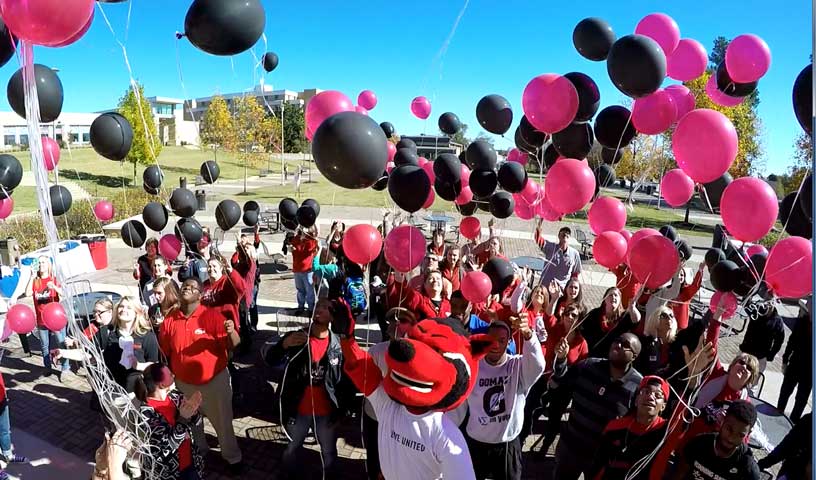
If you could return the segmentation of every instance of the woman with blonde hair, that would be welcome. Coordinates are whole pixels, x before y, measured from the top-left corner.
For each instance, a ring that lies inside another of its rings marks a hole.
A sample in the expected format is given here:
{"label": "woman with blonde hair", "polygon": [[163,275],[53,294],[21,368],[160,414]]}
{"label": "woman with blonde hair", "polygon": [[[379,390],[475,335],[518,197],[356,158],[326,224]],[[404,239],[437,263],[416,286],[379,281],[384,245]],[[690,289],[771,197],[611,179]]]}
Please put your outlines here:
{"label": "woman with blonde hair", "polygon": [[657,308],[646,320],[644,324],[644,332],[640,339],[642,346],[641,354],[635,359],[634,365],[638,372],[645,376],[651,375],[668,376],[672,373],[666,371],[669,364],[671,345],[677,336],[678,326],[673,309],[665,305]]}
{"label": "woman with blonde hair", "polygon": [[[635,307],[636,301],[632,300],[626,308],[622,303],[622,296],[620,290],[616,287],[610,287],[605,291],[602,304],[588,313],[586,317],[581,324],[581,332],[588,344],[590,357],[606,358],[613,341],[622,334],[632,331],[642,317]],[[638,298],[641,292],[633,297]]]}
{"label": "woman with blonde hair", "polygon": [[158,334],[158,330],[165,317],[178,307],[178,301],[180,293],[177,283],[170,278],[163,277],[156,280],[153,286],[152,293],[157,303],[149,307],[147,316],[155,334]]}
{"label": "woman with blonde hair", "polygon": [[114,330],[110,332],[108,344],[103,353],[104,360],[115,381],[127,390],[132,391],[135,376],[149,364],[159,361],[159,344],[156,336],[139,300],[131,296],[125,296],[115,305],[112,325]]}

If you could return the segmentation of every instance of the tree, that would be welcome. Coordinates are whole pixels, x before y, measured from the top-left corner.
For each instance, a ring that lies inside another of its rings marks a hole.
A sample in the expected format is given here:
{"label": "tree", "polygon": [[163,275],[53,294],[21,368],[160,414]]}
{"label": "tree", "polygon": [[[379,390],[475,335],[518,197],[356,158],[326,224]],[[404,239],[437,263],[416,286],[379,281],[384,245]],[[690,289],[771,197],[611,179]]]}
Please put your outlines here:
{"label": "tree", "polygon": [[133,132],[133,139],[131,148],[125,160],[133,164],[133,182],[136,183],[137,175],[137,164],[154,164],[162,149],[162,142],[157,133],[157,127],[153,117],[151,107],[144,95],[143,87],[134,81],[119,102],[118,107],[118,112],[130,122]]}
{"label": "tree", "polygon": [[279,140],[275,140],[280,137],[280,123],[267,115],[263,107],[259,104],[254,96],[245,96],[237,99],[235,103],[235,115],[233,120],[235,128],[235,140],[232,145],[244,165],[244,194],[247,190],[247,179],[249,166],[256,168],[262,165],[266,157],[267,148],[272,150],[279,149]]}
{"label": "tree", "polygon": [[[304,135],[305,129],[305,120],[303,107],[299,105],[287,104],[283,109],[283,130],[284,152],[299,153],[308,151],[308,142]],[[281,108],[275,108],[275,117],[281,118]]]}
{"label": "tree", "polygon": [[222,148],[229,149],[235,140],[235,133],[233,120],[226,102],[220,95],[215,95],[201,120],[200,129],[200,133],[202,144],[213,146],[216,162],[217,160],[217,152],[218,148]]}
{"label": "tree", "polygon": [[[472,140],[475,141],[482,141],[486,142],[492,146],[496,145],[495,144],[495,140],[493,138],[483,131],[482,131]],[[469,145],[470,141],[468,141]]]}
{"label": "tree", "polygon": [[802,131],[796,138],[794,142],[794,164],[789,167],[786,175],[780,176],[785,195],[798,190],[804,178],[811,169],[813,154],[813,147],[811,137]]}
{"label": "tree", "polygon": [[451,137],[451,141],[460,144],[466,149],[470,143],[470,139],[465,135],[467,135],[468,125],[463,123],[462,124],[460,131],[455,134]]}

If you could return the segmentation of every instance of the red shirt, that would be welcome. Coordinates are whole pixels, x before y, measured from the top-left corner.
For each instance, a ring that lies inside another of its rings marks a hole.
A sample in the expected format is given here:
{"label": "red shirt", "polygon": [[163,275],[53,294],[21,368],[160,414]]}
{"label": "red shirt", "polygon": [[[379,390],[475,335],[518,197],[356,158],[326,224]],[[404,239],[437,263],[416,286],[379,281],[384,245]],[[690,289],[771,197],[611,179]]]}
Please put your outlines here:
{"label": "red shirt", "polygon": [[[547,337],[549,340],[549,332],[552,330],[556,323],[556,318],[544,312],[536,314],[530,310],[524,308],[522,313],[527,313],[528,325],[535,337],[538,333],[536,324],[539,317],[541,317],[545,328],[548,333]],[[519,331],[514,331],[512,337],[515,342],[517,350],[517,354],[522,354],[524,349],[524,340]],[[546,345],[546,342],[541,345]]]}
{"label": "red shirt", "polygon": [[96,334],[99,330],[99,329],[95,323],[90,323],[83,332],[83,335],[88,339],[92,339]]}
{"label": "red shirt", "polygon": [[699,269],[692,283],[681,288],[680,292],[673,302],[670,302],[669,305],[673,310],[677,324],[679,331],[688,327],[689,313],[689,302],[694,297],[701,287],[702,281],[702,273]]}
{"label": "red shirt", "polygon": [[57,287],[59,284],[55,278],[51,277],[42,278],[38,277],[34,277],[32,285],[32,291],[36,322],[38,327],[45,327],[42,318],[42,310],[46,304],[59,301],[59,295],[55,290],[47,288],[48,283],[53,282]]}
{"label": "red shirt", "polygon": [[[235,319],[239,318],[239,303],[245,292],[245,285],[244,280],[237,270],[232,270],[229,275],[224,275],[215,282],[208,280],[204,283],[201,301],[203,305],[222,308],[230,312],[227,316]],[[237,331],[240,322],[235,322]]]}
{"label": "red shirt", "polygon": [[449,267],[446,263],[441,266],[440,271],[444,279],[447,279],[451,284],[452,291],[460,290],[461,278],[461,271],[459,266]]}
{"label": "red shirt", "polygon": [[625,265],[621,265],[613,270],[617,280],[616,285],[621,293],[621,304],[628,306],[637,291],[641,285],[637,280],[629,268]]}
{"label": "red shirt", "polygon": [[291,239],[290,243],[292,250],[293,265],[292,269],[294,273],[301,273],[311,271],[313,258],[317,251],[317,241],[309,236],[297,235]]}
{"label": "red shirt", "polygon": [[307,385],[298,407],[298,415],[314,416],[326,416],[331,414],[332,409],[332,405],[324,385],[324,380],[325,372],[320,363],[328,348],[329,344],[329,337],[323,338],[318,338],[311,336],[309,338],[312,363],[311,370],[315,385]]}
{"label": "red shirt", "polygon": [[[548,330],[548,338],[543,348],[545,356],[547,370],[544,375],[550,376],[555,362],[555,351],[558,344],[567,332],[559,321],[552,328]],[[581,360],[587,358],[589,353],[587,343],[580,333],[576,332],[573,338],[569,343],[569,350],[567,356],[567,364],[572,365]]]}
{"label": "red shirt", "polygon": [[[152,398],[147,398],[147,404],[163,416],[170,426],[174,427],[176,423],[177,409],[169,395],[164,401]],[[189,434],[186,439],[183,441],[178,450],[179,466],[179,473],[192,466],[192,446]]]}
{"label": "red shirt", "polygon": [[170,368],[177,378],[183,382],[194,385],[202,385],[207,383],[226,368],[228,357],[228,337],[224,324],[227,318],[224,311],[217,308],[201,305],[187,318],[178,308],[166,317],[160,328],[159,343],[162,351],[168,359]]}

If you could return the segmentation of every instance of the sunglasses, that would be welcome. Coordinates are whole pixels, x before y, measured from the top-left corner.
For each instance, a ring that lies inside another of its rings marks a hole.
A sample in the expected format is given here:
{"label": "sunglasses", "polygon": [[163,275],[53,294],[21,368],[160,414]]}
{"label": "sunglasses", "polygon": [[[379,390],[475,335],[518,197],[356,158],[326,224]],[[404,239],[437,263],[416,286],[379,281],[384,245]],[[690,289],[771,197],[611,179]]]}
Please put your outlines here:
{"label": "sunglasses", "polygon": [[103,314],[111,312],[111,310],[107,309],[105,310],[96,310],[93,312],[94,316],[100,316]]}

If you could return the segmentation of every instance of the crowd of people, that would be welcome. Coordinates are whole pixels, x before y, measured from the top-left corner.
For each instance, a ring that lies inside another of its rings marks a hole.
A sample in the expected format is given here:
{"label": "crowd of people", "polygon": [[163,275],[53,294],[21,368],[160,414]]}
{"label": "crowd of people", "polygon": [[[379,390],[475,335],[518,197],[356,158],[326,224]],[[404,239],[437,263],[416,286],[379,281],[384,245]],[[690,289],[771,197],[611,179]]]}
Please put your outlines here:
{"label": "crowd of people", "polygon": [[[369,398],[361,402],[359,392],[347,376],[341,340],[331,328],[339,304],[347,305],[353,316],[380,329],[365,333],[369,353],[383,374],[389,370],[385,360],[391,341],[406,337],[417,323],[426,319],[454,319],[468,335],[488,334],[495,343],[480,361],[474,389],[460,406],[445,413],[445,422],[459,428],[464,442],[458,454],[448,447],[434,446],[422,463],[439,477],[444,458],[456,457],[459,478],[521,479],[524,464],[522,450],[530,434],[541,435],[541,456],[556,442],[553,478],[562,479],[757,479],[762,468],[784,461],[781,474],[788,480],[810,478],[810,438],[810,414],[802,416],[810,391],[810,318],[801,316],[784,351],[785,378],[778,405],[783,412],[790,396],[797,390],[792,418],[798,424],[786,439],[757,464],[747,443],[758,416],[749,396],[766,364],[783,349],[784,329],[773,303],[760,302],[735,359],[724,359],[717,350],[725,302],[699,319],[689,314],[689,303],[702,285],[704,263],[688,284],[684,264],[669,284],[653,291],[638,283],[625,264],[614,270],[618,285],[606,290],[599,305],[586,304],[580,254],[570,245],[571,229],[561,228],[556,242],[548,242],[536,231],[545,265],[540,275],[518,266],[510,287],[477,303],[467,300],[460,289],[463,276],[504,255],[501,239],[491,229],[486,239],[458,245],[446,242],[444,232],[432,232],[424,260],[414,275],[394,272],[382,254],[367,266],[354,263],[343,252],[344,223],[335,221],[326,239],[319,238],[316,226],[287,233],[283,248],[292,258],[297,307],[291,314],[304,317],[305,328],[295,330],[260,346],[262,361],[281,371],[275,398],[269,402],[287,437],[279,478],[294,478],[303,467],[297,458],[310,431],[318,443],[325,479],[337,473],[338,427],[349,412],[360,416],[369,479],[383,478],[381,461],[396,462],[379,451],[378,418]],[[261,240],[257,231],[239,238],[235,252],[228,260],[204,237],[173,276],[173,259],[163,259],[153,238],[133,269],[140,296],[98,300],[85,336],[98,348],[113,379],[132,395],[150,429],[150,443],[161,479],[204,479],[207,446],[202,418],[206,416],[216,433],[221,455],[232,475],[243,471],[242,455],[233,426],[233,399],[239,388],[232,361],[249,353],[258,321],[257,301],[260,278],[257,249]],[[42,326],[41,308],[64,295],[44,256],[28,290],[33,295],[45,372],[67,371],[69,359],[80,360],[86,354],[78,341]],[[96,478],[135,478],[139,471],[122,433],[111,430],[98,454]],[[0,377],[0,445],[4,462],[26,461],[11,451],[5,390]],[[396,223],[386,215],[379,229],[384,237]],[[90,408],[101,411],[95,395]]]}

